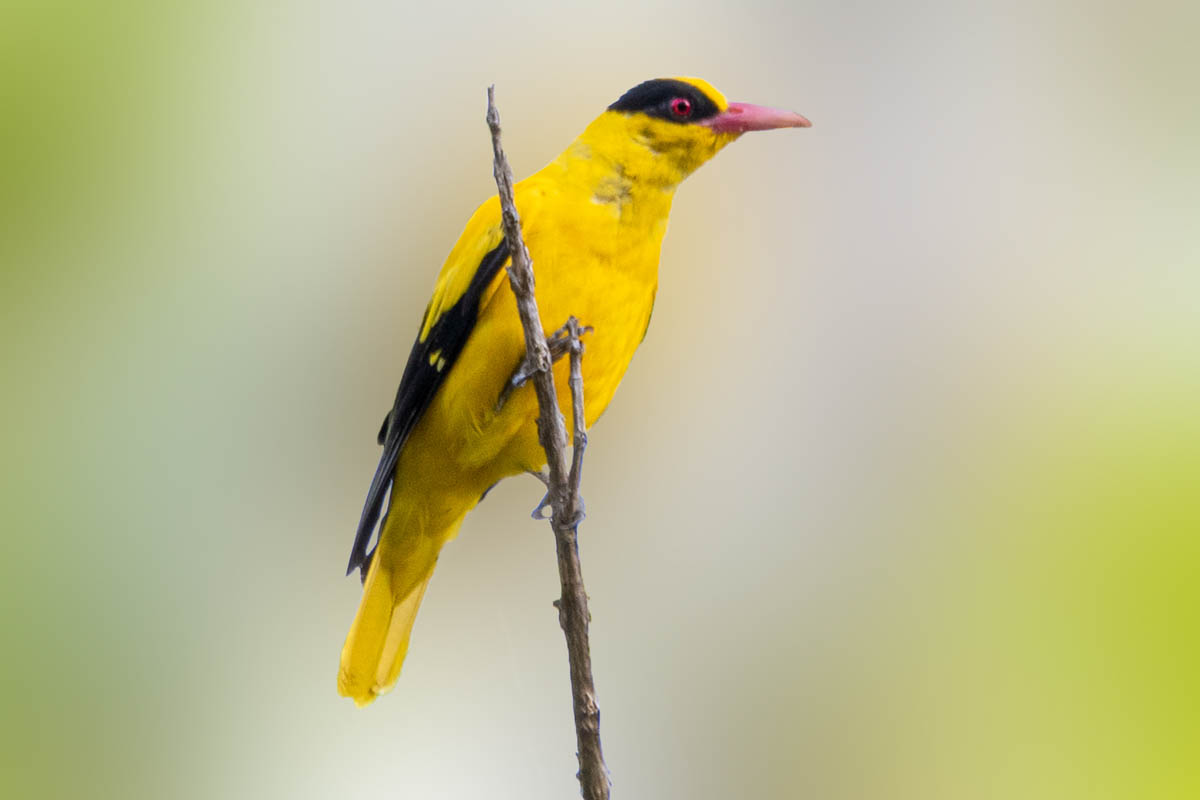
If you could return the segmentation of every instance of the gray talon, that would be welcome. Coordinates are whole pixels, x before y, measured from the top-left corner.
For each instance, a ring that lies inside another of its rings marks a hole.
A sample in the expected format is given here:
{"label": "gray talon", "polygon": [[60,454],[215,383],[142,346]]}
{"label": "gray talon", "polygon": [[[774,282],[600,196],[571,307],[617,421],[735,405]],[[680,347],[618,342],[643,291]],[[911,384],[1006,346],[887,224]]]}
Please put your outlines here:
{"label": "gray talon", "polygon": [[531,517],[536,520],[549,520],[551,517],[543,513],[544,510],[551,507],[551,504],[549,492],[547,492],[539,503],[531,513]]}

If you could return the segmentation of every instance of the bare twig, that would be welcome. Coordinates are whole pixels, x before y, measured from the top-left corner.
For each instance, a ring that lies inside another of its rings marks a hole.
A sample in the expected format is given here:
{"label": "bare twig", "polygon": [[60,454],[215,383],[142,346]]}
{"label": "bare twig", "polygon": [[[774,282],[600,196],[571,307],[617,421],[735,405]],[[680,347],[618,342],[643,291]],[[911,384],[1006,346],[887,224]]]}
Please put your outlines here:
{"label": "bare twig", "polygon": [[512,174],[501,145],[499,115],[494,102],[494,87],[488,87],[487,121],[491,132],[494,154],[494,173],[502,209],[502,222],[512,259],[508,274],[522,323],[526,347],[526,358],[539,406],[538,435],[548,459],[548,497],[552,509],[551,524],[555,534],[562,595],[556,604],[567,644],[577,739],[581,792],[585,800],[607,800],[609,793],[608,773],[603,760],[599,734],[599,713],[592,676],[588,635],[589,616],[577,544],[577,527],[583,512],[577,488],[586,435],[584,430],[580,329],[574,317],[568,321],[575,442],[572,464],[568,466],[566,428],[558,405],[552,370],[552,357],[540,321],[534,293],[534,279],[529,254],[522,237],[519,218],[513,199]]}
{"label": "bare twig", "polygon": [[582,462],[587,443],[586,424],[585,420],[582,369],[583,344],[580,337],[588,328],[581,328],[573,315],[567,322],[570,358],[570,372],[569,383],[572,395],[573,421],[573,444],[572,461],[568,478],[569,482],[570,497],[580,503],[579,489],[581,480]]}

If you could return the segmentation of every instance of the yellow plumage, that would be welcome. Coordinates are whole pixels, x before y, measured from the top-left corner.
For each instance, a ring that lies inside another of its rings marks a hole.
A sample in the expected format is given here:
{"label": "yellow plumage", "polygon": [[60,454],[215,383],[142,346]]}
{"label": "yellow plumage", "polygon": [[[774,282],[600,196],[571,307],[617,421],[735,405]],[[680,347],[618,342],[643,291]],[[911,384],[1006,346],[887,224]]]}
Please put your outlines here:
{"label": "yellow plumage", "polygon": [[[443,544],[455,536],[463,518],[489,487],[505,477],[541,468],[546,463],[536,432],[537,403],[530,386],[516,390],[497,412],[497,398],[525,354],[523,334],[505,269],[497,269],[485,284],[480,282],[480,268],[503,241],[498,200],[493,196],[473,214],[441,270],[413,353],[420,353],[420,377],[436,387],[403,440],[395,462],[390,501],[364,583],[363,598],[342,652],[338,691],[363,706],[395,683],[405,656],[416,613]],[[636,111],[609,110],[600,115],[555,161],[515,186],[515,198],[534,268],[542,327],[553,332],[572,314],[591,328],[582,365],[588,426],[605,411],[648,326],[655,295],[660,249],[675,188],[688,175],[740,134]],[[724,97],[709,85],[693,78],[650,83],[692,87],[682,95],[699,108],[706,98],[719,115],[730,109]],[[463,315],[475,312],[457,358],[450,345],[425,352]],[[565,358],[555,366],[561,404],[569,406]],[[405,411],[399,398],[390,425]]]}

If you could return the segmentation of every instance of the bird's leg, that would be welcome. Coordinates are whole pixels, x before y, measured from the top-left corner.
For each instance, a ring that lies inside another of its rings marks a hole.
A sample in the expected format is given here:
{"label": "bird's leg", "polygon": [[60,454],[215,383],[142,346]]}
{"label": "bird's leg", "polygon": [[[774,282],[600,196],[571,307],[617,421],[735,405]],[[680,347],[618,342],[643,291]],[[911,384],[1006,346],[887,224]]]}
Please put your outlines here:
{"label": "bird's leg", "polygon": [[547,492],[539,503],[531,513],[531,517],[536,520],[547,520],[552,517],[544,513],[546,509],[551,508],[552,504],[549,492]]}
{"label": "bird's leg", "polygon": [[[519,364],[499,395],[495,408],[496,413],[501,410],[513,392],[527,382],[536,371],[536,367],[532,364],[526,355]],[[572,334],[569,321],[557,330],[546,340],[551,358],[551,364],[555,363],[570,352],[572,347]],[[578,341],[577,337],[593,330],[590,326],[580,327],[576,325],[578,332],[574,340]]]}
{"label": "bird's leg", "polygon": [[536,471],[528,469],[527,473],[540,481],[547,490],[542,499],[532,512],[531,515],[533,519],[549,519],[543,513],[545,509],[551,505],[549,490],[550,486],[550,480],[548,470],[545,468]]}

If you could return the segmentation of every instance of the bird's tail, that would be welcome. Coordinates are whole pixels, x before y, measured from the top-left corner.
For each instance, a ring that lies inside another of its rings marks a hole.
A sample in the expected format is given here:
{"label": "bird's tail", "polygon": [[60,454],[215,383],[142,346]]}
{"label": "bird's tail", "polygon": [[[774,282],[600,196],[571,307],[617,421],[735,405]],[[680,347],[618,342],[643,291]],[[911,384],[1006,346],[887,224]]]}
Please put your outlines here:
{"label": "bird's tail", "polygon": [[[342,651],[338,680],[338,693],[353,699],[358,706],[365,706],[394,685],[400,673],[419,606],[434,569],[442,545],[456,534],[463,514],[434,531],[424,530],[428,525],[412,525],[413,520],[400,520],[407,515],[392,513],[401,510],[393,508],[387,519],[365,581],[361,602]],[[398,530],[390,530],[390,521],[396,521]]]}

